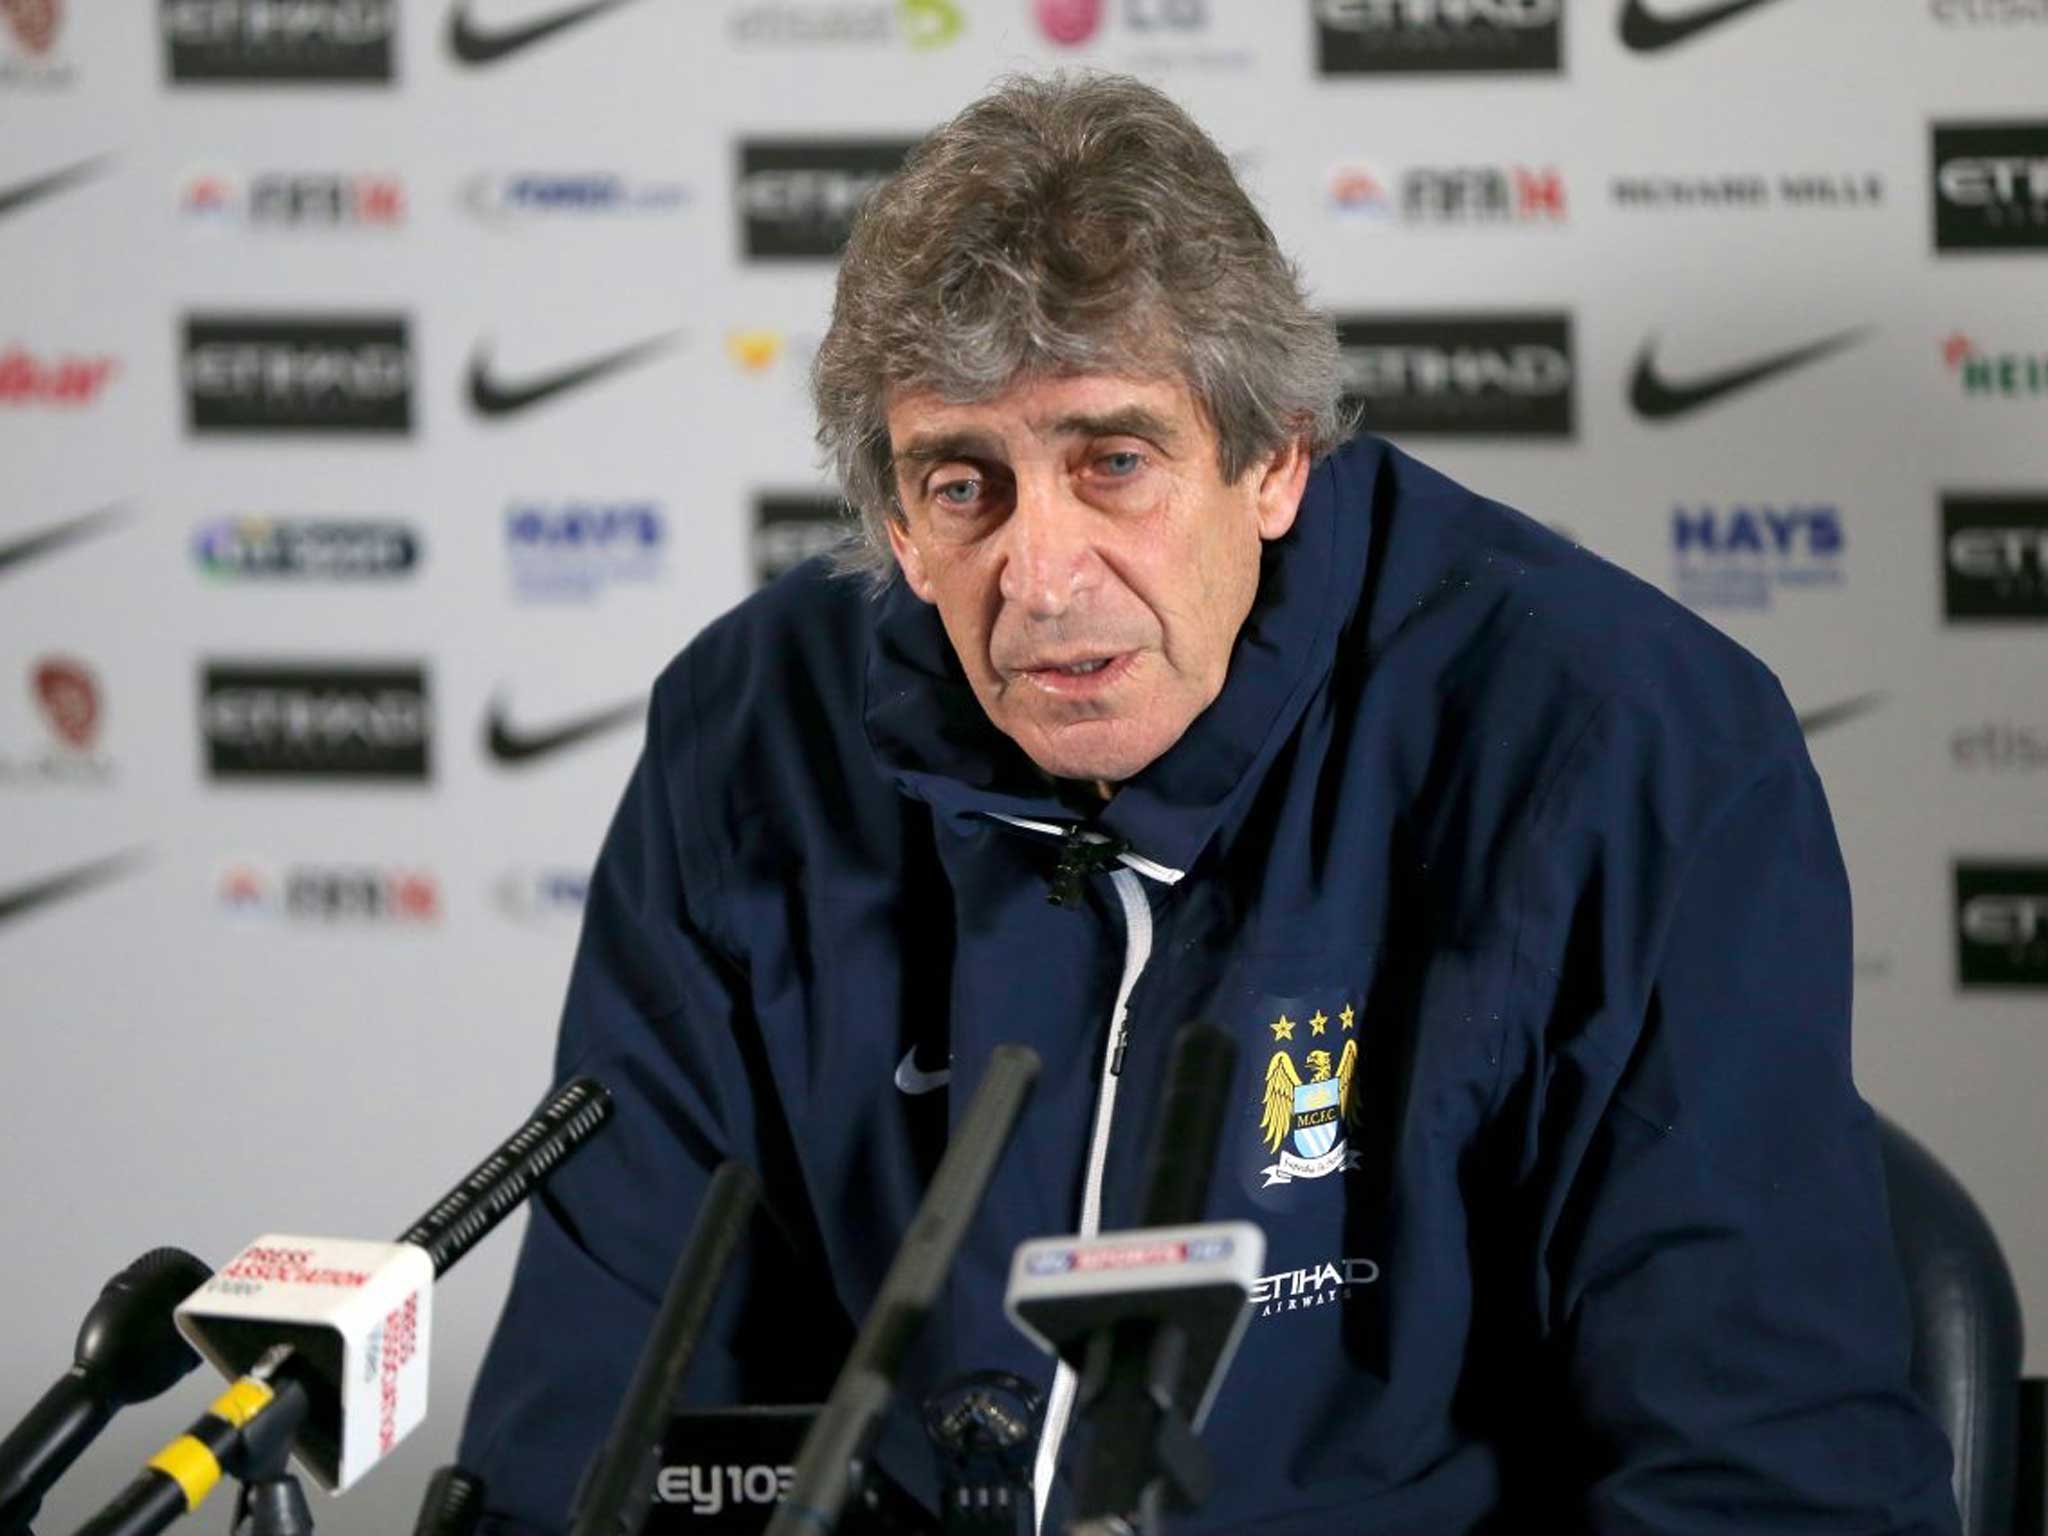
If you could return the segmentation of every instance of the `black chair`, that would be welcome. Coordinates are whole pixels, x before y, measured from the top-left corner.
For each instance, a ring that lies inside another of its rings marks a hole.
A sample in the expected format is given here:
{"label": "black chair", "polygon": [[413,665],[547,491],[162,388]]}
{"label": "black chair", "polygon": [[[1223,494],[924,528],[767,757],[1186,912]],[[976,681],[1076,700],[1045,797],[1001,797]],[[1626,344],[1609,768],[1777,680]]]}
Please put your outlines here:
{"label": "black chair", "polygon": [[1955,1457],[1953,1480],[1964,1536],[2042,1536],[2042,1381],[2022,1381],[2023,1323],[2013,1279],[1992,1230],[1965,1189],[1925,1148],[1880,1116],[1880,1149],[1887,1179],[1894,1235],[1914,1318],[1913,1384],[1949,1438]]}

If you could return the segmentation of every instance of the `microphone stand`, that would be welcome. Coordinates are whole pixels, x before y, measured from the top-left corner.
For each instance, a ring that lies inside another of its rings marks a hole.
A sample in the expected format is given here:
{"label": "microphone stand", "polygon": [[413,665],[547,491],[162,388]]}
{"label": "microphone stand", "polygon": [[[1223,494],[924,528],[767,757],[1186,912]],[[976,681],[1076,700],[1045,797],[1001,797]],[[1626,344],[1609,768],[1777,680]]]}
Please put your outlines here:
{"label": "microphone stand", "polygon": [[872,1441],[889,1406],[901,1364],[937,1300],[956,1253],[1012,1133],[1040,1067],[1039,1056],[1027,1047],[999,1045],[960,1122],[825,1404],[814,1421],[795,1463],[791,1487],[767,1525],[766,1536],[808,1536],[833,1532],[861,1474]]}
{"label": "microphone stand", "polygon": [[[1199,1506],[1213,1487],[1213,1471],[1194,1430],[1200,1410],[1190,1401],[1190,1341],[1187,1326],[1172,1314],[1142,1312],[1117,1318],[1090,1337],[1076,1393],[1075,1419],[1092,1421],[1096,1431],[1078,1475],[1074,1516],[1066,1528],[1070,1536],[1159,1536],[1163,1502],[1183,1511]],[[1190,1225],[1202,1218],[1236,1060],[1236,1045],[1218,1027],[1200,1021],[1184,1026],[1176,1037],[1161,1110],[1150,1142],[1139,1227],[1149,1229]]]}
{"label": "microphone stand", "polygon": [[235,1470],[241,1483],[232,1527],[233,1536],[313,1536],[314,1524],[303,1488],[287,1464],[291,1446],[309,1407],[303,1388],[280,1392],[269,1409],[253,1418],[242,1433],[242,1452]]}
{"label": "microphone stand", "polygon": [[[669,1413],[702,1334],[709,1311],[758,1200],[761,1184],[751,1169],[728,1160],[714,1172],[690,1235],[676,1263],[655,1320],[609,1434],[587,1476],[573,1517],[572,1536],[638,1536],[652,1504]],[[261,1536],[288,1536],[283,1531]]]}

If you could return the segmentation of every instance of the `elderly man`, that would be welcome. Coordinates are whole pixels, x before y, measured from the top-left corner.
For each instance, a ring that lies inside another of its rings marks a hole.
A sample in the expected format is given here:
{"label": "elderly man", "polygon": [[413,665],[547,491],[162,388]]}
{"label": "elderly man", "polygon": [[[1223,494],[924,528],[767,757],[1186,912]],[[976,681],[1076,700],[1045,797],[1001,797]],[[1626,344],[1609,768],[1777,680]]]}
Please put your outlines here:
{"label": "elderly man", "polygon": [[1214,144],[1164,96],[1128,80],[1013,81],[935,132],[863,211],[813,376],[821,433],[862,525],[855,573],[804,566],[697,636],[656,685],[644,753],[600,857],[556,1062],[613,1087],[619,1122],[540,1200],[468,1423],[463,1459],[487,1477],[501,1531],[553,1531],[616,1404],[710,1169],[733,1157],[762,1172],[769,1212],[688,1386],[700,1404],[819,1399],[904,1232],[956,1116],[998,1042],[1035,1046],[1045,1070],[876,1451],[885,1470],[931,1496],[919,1400],[969,1371],[1008,1369],[1047,1390],[1035,1491],[1049,1531],[1067,1506],[1072,1389],[1001,1315],[1008,1256],[1024,1237],[1128,1224],[1168,1040],[1192,1016],[1222,1024],[1242,1051],[1209,1213],[1262,1225],[1270,1270],[1204,1437],[1229,1475],[1181,1531],[1952,1531],[1947,1451],[1906,1388],[1908,1339],[1869,1114],[1850,1081],[1848,893],[1828,813],[1791,709],[1763,666],[1648,587],[1367,436],[1341,445],[1335,341]]}

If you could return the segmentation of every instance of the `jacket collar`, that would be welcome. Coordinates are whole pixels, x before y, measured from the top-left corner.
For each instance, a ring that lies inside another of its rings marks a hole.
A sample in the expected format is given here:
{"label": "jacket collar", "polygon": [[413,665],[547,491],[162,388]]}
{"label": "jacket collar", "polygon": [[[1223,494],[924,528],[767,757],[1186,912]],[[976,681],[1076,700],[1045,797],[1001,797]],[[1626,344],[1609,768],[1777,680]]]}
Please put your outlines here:
{"label": "jacket collar", "polygon": [[[1377,440],[1361,437],[1326,458],[1311,474],[1290,533],[1263,546],[1258,594],[1236,641],[1222,692],[1169,750],[1126,783],[1092,815],[1091,825],[1128,843],[1133,852],[1175,871],[1186,872],[1292,731],[1308,699],[1329,673],[1337,635],[1350,617],[1363,587],[1375,481],[1387,451]],[[865,726],[878,760],[902,791],[953,820],[989,815],[1072,824],[1077,804],[992,725],[973,693],[937,615],[899,580],[891,585],[877,609],[866,670]]]}

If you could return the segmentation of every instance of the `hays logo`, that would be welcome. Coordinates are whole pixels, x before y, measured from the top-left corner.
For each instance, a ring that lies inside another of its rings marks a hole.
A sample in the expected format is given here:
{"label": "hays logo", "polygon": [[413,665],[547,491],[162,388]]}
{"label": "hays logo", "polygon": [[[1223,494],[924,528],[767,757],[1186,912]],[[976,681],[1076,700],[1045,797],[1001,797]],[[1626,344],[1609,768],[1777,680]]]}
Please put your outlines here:
{"label": "hays logo", "polygon": [[1554,72],[1560,71],[1563,0],[1314,0],[1318,71],[1325,75],[1399,73]]}
{"label": "hays logo", "polygon": [[2048,988],[2048,863],[1958,862],[1954,869],[1959,985],[1964,988],[1991,987]]}
{"label": "hays logo", "polygon": [[161,28],[166,47],[168,78],[175,84],[383,84],[394,79],[393,40],[397,25],[397,0],[159,0]]}
{"label": "hays logo", "polygon": [[944,47],[959,37],[965,26],[962,0],[754,0],[739,7],[728,22],[728,35],[738,47],[828,48],[903,45],[920,51]]}
{"label": "hays logo", "polygon": [[1935,246],[1941,252],[2002,252],[2048,249],[2048,120],[1986,124],[1935,124],[1932,133]]}
{"label": "hays logo", "polygon": [[520,597],[536,601],[588,601],[615,584],[645,584],[659,578],[667,536],[666,520],[660,505],[650,501],[515,503],[504,514],[505,541],[515,589]]}
{"label": "hays logo", "polygon": [[1387,433],[1569,438],[1575,434],[1575,377],[1571,316],[1562,313],[1465,315],[1338,315],[1341,372],[1347,404],[1357,407],[1366,429]]}
{"label": "hays logo", "polygon": [[0,0],[0,87],[59,89],[72,83],[74,72],[57,47],[68,0]]}
{"label": "hays logo", "polygon": [[1387,176],[1364,164],[1340,166],[1330,177],[1330,201],[1335,212],[1359,223],[1424,227],[1557,227],[1567,222],[1567,196],[1562,176],[1555,168],[1509,165],[1412,168]]}
{"label": "hays logo", "polygon": [[691,203],[691,193],[686,183],[657,180],[634,180],[613,172],[575,174],[524,171],[500,174],[480,174],[465,182],[460,196],[463,207],[480,220],[494,226],[567,222],[573,220],[674,215]]}
{"label": "hays logo", "polygon": [[217,884],[218,903],[229,913],[316,923],[422,925],[438,923],[443,910],[438,883],[432,873],[416,868],[386,868],[358,865],[295,865],[279,870],[238,862],[223,869]]}
{"label": "hays logo", "polygon": [[50,407],[75,410],[95,403],[120,365],[112,355],[38,355],[15,343],[0,351],[0,407]]}
{"label": "hays logo", "polygon": [[1844,530],[1840,510],[1832,505],[1753,505],[1674,507],[1671,520],[1675,590],[1681,601],[1696,609],[1769,610],[1778,591],[1840,586],[1843,581]]}
{"label": "hays logo", "polygon": [[900,167],[915,141],[908,139],[749,140],[741,143],[737,190],[743,252],[748,259],[832,259],[842,250],[861,202]]}
{"label": "hays logo", "polygon": [[587,900],[590,876],[587,871],[558,867],[527,867],[507,871],[494,883],[493,894],[496,907],[506,916],[520,922],[542,922],[580,916]]}
{"label": "hays logo", "polygon": [[2004,496],[1952,495],[1942,498],[1942,540],[1946,617],[1952,622],[2048,622],[2048,496]]}
{"label": "hays logo", "polygon": [[325,580],[348,581],[386,580],[409,576],[418,565],[420,545],[416,533],[406,524],[392,520],[238,517],[211,521],[195,530],[192,552],[199,567],[209,577],[225,580]]}
{"label": "hays logo", "polygon": [[102,784],[113,776],[112,764],[99,750],[99,739],[104,720],[102,693],[96,676],[86,664],[70,656],[48,656],[38,659],[29,670],[29,695],[45,729],[45,740],[40,749],[17,756],[0,753],[0,784]]}
{"label": "hays logo", "polygon": [[403,435],[411,432],[414,365],[405,317],[241,316],[190,316],[184,323],[183,363],[188,429],[197,434],[308,432]]}
{"label": "hays logo", "polygon": [[218,227],[237,223],[259,228],[396,230],[407,222],[407,201],[402,181],[395,175],[372,173],[351,174],[266,172],[245,178],[231,171],[211,170],[188,175],[180,192],[179,213],[191,224]]}
{"label": "hays logo", "polygon": [[811,493],[762,494],[755,497],[752,542],[753,561],[758,585],[766,585],[805,560],[842,549],[854,534],[846,504],[836,496]]}
{"label": "hays logo", "polygon": [[309,778],[424,783],[430,778],[430,701],[424,668],[418,665],[324,666],[207,662],[203,669],[200,717],[210,776],[217,779]]}
{"label": "hays logo", "polygon": [[1994,352],[1982,350],[1972,338],[1957,331],[1940,343],[1944,362],[1959,381],[1967,398],[2038,399],[2048,395],[2048,353]]}

